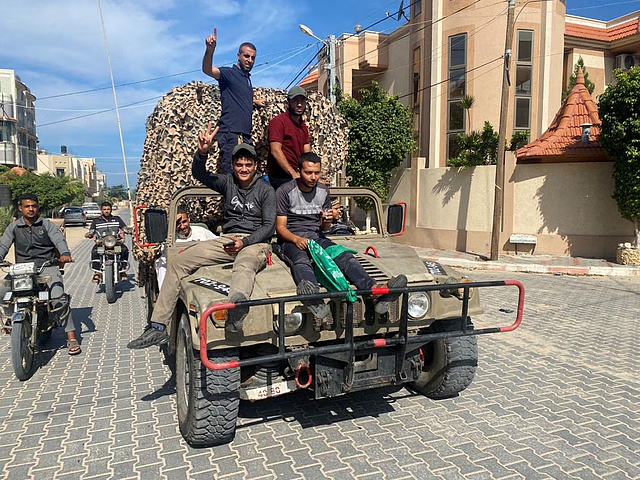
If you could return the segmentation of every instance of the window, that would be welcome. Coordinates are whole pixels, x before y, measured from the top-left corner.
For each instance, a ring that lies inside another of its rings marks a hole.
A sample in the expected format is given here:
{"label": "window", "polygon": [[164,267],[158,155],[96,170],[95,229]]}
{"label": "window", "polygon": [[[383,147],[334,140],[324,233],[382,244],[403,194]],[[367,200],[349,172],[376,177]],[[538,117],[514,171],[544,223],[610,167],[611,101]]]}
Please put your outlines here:
{"label": "window", "polygon": [[465,132],[465,113],[460,103],[460,99],[466,94],[466,61],[467,33],[449,37],[448,62],[447,110],[447,135],[446,158],[450,158],[454,157],[459,153],[456,144],[456,137]]}
{"label": "window", "polygon": [[515,75],[514,130],[530,130],[530,126],[532,87],[534,38],[533,31],[527,30],[517,30],[517,49],[515,61]]}
{"label": "window", "polygon": [[413,103],[414,107],[419,107],[420,103],[420,94],[419,96],[420,88],[420,84],[421,54],[421,50],[419,46],[413,50]]}
{"label": "window", "polygon": [[413,6],[413,16],[414,18],[421,14],[421,0],[415,0]]}
{"label": "window", "polygon": [[65,169],[63,168],[56,168],[56,176],[59,177],[64,177],[65,173]]}

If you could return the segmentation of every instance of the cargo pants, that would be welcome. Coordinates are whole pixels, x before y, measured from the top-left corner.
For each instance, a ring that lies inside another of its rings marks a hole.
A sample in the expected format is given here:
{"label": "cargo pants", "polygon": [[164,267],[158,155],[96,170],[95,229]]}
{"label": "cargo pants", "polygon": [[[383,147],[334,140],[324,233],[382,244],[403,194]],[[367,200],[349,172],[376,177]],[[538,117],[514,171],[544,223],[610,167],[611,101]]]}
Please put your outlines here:
{"label": "cargo pants", "polygon": [[256,273],[266,266],[270,243],[261,243],[245,246],[235,257],[226,253],[223,248],[223,244],[229,242],[229,236],[242,237],[247,235],[239,234],[230,234],[213,239],[201,242],[187,248],[177,255],[170,258],[167,266],[166,275],[154,307],[150,321],[163,324],[169,328],[179,296],[181,280],[193,273],[200,267],[229,263],[233,263],[232,277],[228,299],[235,293],[242,293],[248,300],[253,292]]}

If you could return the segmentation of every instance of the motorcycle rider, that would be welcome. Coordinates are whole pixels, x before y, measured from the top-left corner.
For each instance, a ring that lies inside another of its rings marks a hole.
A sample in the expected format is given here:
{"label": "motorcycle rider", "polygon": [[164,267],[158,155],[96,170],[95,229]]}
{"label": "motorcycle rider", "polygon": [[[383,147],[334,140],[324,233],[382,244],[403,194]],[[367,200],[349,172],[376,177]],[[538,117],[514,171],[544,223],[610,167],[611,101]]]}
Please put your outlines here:
{"label": "motorcycle rider", "polygon": [[[11,246],[15,243],[16,263],[34,262],[38,268],[45,262],[54,258],[57,250],[59,254],[58,260],[60,265],[72,262],[70,251],[64,237],[57,227],[48,219],[40,218],[39,214],[38,199],[35,194],[24,194],[19,198],[18,207],[21,217],[7,226],[0,240],[0,261],[3,261]],[[67,348],[69,355],[76,355],[82,352],[75,334],[75,328],[68,297],[64,292],[64,287],[61,273],[58,266],[50,266],[43,270],[42,275],[50,277],[49,285],[52,302],[52,309],[61,309],[51,315],[57,315],[59,324],[64,325],[67,336]],[[10,288],[0,284],[0,301]],[[3,317],[3,326],[11,317],[11,312],[2,311]]]}
{"label": "motorcycle rider", "polygon": [[[95,237],[97,233],[104,229],[111,229],[115,227],[119,229],[119,240],[121,244],[121,257],[124,267],[120,273],[121,281],[128,281],[127,275],[129,251],[124,242],[124,232],[127,227],[123,220],[118,215],[112,215],[112,204],[108,201],[101,202],[101,216],[93,220],[89,231],[85,235],[86,238],[90,238]],[[100,259],[97,250],[99,245],[96,243],[93,247],[91,253],[91,267],[95,272],[92,279],[93,283],[99,283],[100,279]]]}

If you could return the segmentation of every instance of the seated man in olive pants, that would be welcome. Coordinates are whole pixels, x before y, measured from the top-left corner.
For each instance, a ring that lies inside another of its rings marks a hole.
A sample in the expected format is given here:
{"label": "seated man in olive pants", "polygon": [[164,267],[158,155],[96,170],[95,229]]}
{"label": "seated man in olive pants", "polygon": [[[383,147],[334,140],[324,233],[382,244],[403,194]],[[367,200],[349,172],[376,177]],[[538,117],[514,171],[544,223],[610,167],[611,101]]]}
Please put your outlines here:
{"label": "seated man in olive pants", "polygon": [[[167,343],[169,339],[167,331],[178,299],[181,280],[201,267],[226,263],[233,263],[232,277],[228,299],[231,303],[249,299],[253,290],[256,273],[266,265],[270,247],[269,242],[275,226],[275,196],[273,188],[256,175],[256,152],[250,144],[239,144],[232,150],[232,174],[213,174],[206,171],[205,162],[215,134],[209,125],[208,130],[200,135],[192,167],[193,177],[223,195],[224,222],[221,237],[201,242],[188,248],[181,253],[169,259],[166,276],[154,307],[150,323],[141,335],[126,346],[131,349],[140,349]],[[242,323],[248,312],[248,307],[230,309],[225,327],[228,334],[242,331]]]}

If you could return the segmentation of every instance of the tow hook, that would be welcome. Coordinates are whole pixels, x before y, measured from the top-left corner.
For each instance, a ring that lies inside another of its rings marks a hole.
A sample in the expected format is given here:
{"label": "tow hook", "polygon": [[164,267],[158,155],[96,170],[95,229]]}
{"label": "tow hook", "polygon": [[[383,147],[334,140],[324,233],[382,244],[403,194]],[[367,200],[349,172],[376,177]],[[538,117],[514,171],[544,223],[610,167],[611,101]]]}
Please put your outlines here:
{"label": "tow hook", "polygon": [[[294,375],[296,386],[299,388],[308,388],[311,384],[313,380],[313,376],[312,375],[310,366],[307,364],[300,363],[295,371],[295,377]],[[307,380],[305,384],[302,384],[299,379],[301,371],[303,374],[303,379],[305,374],[307,376]]]}
{"label": "tow hook", "polygon": [[424,354],[422,350],[423,349],[419,349],[419,354],[416,356],[415,354],[411,359],[411,370],[413,374],[414,379],[418,379],[422,371],[424,364]]}

